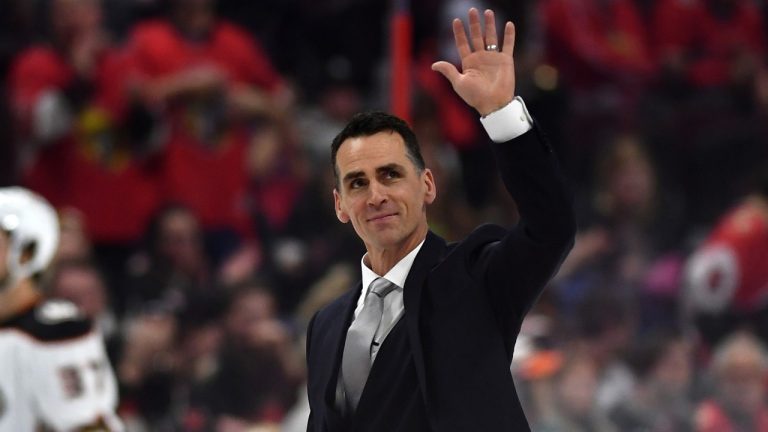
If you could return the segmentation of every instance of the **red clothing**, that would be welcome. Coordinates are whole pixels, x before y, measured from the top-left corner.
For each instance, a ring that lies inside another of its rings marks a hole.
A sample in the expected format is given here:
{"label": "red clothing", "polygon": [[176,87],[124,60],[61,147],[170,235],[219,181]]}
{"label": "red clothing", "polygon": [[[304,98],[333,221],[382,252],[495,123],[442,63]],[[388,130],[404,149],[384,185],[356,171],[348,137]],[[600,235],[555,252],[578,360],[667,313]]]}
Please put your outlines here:
{"label": "red clothing", "polygon": [[227,72],[232,82],[248,83],[270,91],[275,91],[283,84],[282,80],[257,42],[244,31],[234,25],[221,21],[215,24],[206,40],[194,41],[187,41],[172,24],[163,20],[153,20],[138,25],[132,33],[129,47],[139,72],[145,74],[147,78],[164,77],[191,67],[202,65],[215,65]]}
{"label": "red clothing", "polygon": [[[94,75],[89,84],[93,89],[89,100],[73,114],[72,130],[38,150],[31,164],[23,169],[23,183],[47,198],[57,207],[70,206],[77,208],[84,214],[89,235],[97,242],[128,242],[136,240],[143,234],[146,223],[158,204],[154,177],[135,156],[120,132],[120,124],[124,111],[123,89],[119,71],[125,66],[124,58],[114,50],[108,50],[100,56]],[[35,46],[21,53],[14,62],[9,75],[9,89],[20,138],[24,141],[31,140],[33,113],[42,96],[50,92],[63,92],[78,78],[74,70],[58,52],[46,46]]]}
{"label": "red clothing", "polygon": [[586,89],[597,86],[603,83],[620,81],[629,78],[647,78],[653,73],[654,67],[646,36],[645,28],[639,12],[632,0],[548,0],[543,3],[540,11],[547,47],[548,60],[561,71],[563,77],[572,87]]}
{"label": "red clothing", "polygon": [[[702,403],[699,407],[695,415],[695,432],[738,432],[722,408],[715,402],[710,400]],[[760,410],[755,416],[753,420],[754,426],[753,432],[768,432],[768,412],[765,408]]]}
{"label": "red clothing", "polygon": [[441,130],[446,140],[451,143],[458,149],[465,149],[474,148],[483,144],[482,131],[479,126],[476,112],[468,107],[456,94],[452,89],[449,82],[430,68],[434,57],[432,53],[421,56],[415,66],[415,80],[418,86],[433,100]]}
{"label": "red clothing", "polygon": [[[164,114],[170,125],[163,170],[163,185],[166,198],[191,206],[206,228],[234,228],[245,235],[251,231],[251,222],[246,201],[248,180],[244,161],[249,138],[248,125],[231,121],[227,116],[223,93],[194,98],[188,97],[171,101],[166,105]],[[201,66],[215,68],[225,73],[227,86],[246,84],[271,92],[279,91],[283,83],[266,56],[249,35],[233,25],[223,22],[216,23],[205,40],[189,41],[169,22],[158,20],[139,24],[132,35],[129,45],[136,80],[150,80],[163,79]]]}
{"label": "red clothing", "polygon": [[768,235],[768,208],[764,202],[756,201],[748,201],[728,213],[719,223],[711,235],[692,257],[688,266],[688,276],[692,299],[703,308],[715,312],[729,310],[750,313],[768,305]]}
{"label": "red clothing", "polygon": [[661,59],[682,56],[685,63],[685,76],[691,83],[702,87],[723,85],[729,83],[734,63],[741,56],[750,56],[760,63],[765,49],[765,40],[763,24],[760,11],[753,1],[736,0],[734,10],[730,17],[722,18],[716,17],[702,0],[659,0],[655,10],[654,23],[655,42]]}

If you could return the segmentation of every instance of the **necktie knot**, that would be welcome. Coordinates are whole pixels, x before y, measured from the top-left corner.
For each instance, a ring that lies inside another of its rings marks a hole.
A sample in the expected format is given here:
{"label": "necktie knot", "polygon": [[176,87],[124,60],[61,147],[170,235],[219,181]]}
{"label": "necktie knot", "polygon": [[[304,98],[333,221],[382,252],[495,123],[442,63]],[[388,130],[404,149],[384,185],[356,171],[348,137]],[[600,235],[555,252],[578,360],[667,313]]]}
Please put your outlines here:
{"label": "necktie knot", "polygon": [[378,297],[383,299],[385,297],[393,290],[397,287],[395,284],[384,278],[380,277],[375,280],[371,283],[371,293],[376,294]]}

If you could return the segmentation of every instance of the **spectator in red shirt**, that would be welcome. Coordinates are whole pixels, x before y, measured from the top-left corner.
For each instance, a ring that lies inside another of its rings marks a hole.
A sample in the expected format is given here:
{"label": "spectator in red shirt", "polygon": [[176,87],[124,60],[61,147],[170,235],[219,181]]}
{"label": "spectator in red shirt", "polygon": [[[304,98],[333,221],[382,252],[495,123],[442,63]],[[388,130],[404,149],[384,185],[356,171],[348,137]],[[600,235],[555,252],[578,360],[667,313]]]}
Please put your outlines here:
{"label": "spectator in red shirt", "polygon": [[263,153],[272,154],[277,152],[262,148],[267,145],[277,149],[285,142],[284,137],[265,140],[264,127],[273,127],[285,118],[291,97],[288,88],[257,43],[243,30],[215,16],[213,0],[175,0],[170,2],[169,17],[139,23],[132,32],[128,46],[133,69],[131,74],[150,110],[160,113],[168,134],[163,141],[165,151],[162,179],[166,199],[189,205],[199,216],[206,229],[250,234],[252,230],[247,198],[248,174],[244,160],[253,151],[249,147],[253,140]]}
{"label": "spectator in red shirt", "polygon": [[682,78],[695,87],[723,86],[751,79],[760,66],[765,49],[765,39],[762,15],[754,2],[747,0],[659,0],[655,12],[654,34],[661,63],[667,71]]}
{"label": "spectator in red shirt", "polygon": [[716,344],[724,335],[745,324],[753,327],[762,341],[768,343],[768,260],[768,170],[764,170],[760,187],[723,216],[706,239],[689,258],[686,268],[686,301],[691,318],[695,321],[704,340],[710,344]]}
{"label": "spectator in red shirt", "polygon": [[145,149],[140,146],[141,140],[131,134],[138,129],[129,124],[133,119],[125,96],[121,71],[124,66],[124,57],[115,49],[102,29],[100,1],[96,0],[54,0],[51,4],[51,39],[49,43],[35,45],[21,52],[14,61],[8,79],[12,110],[15,118],[22,159],[22,180],[29,187],[45,196],[56,206],[73,206],[82,212],[91,237],[95,242],[122,243],[136,240],[143,231],[145,222],[154,210],[157,201],[152,173]]}
{"label": "spectator in red shirt", "polygon": [[561,72],[564,79],[572,88],[589,90],[608,84],[620,84],[646,77],[653,72],[653,62],[646,38],[646,31],[639,12],[632,0],[548,0],[543,5],[541,10],[549,59]]}

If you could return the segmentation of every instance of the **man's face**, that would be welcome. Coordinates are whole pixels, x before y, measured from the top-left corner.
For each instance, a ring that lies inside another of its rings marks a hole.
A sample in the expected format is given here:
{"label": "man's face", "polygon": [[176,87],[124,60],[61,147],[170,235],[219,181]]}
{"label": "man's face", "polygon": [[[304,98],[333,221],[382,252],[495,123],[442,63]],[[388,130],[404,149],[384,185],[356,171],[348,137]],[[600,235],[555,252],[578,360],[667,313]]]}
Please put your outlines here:
{"label": "man's face", "polygon": [[161,224],[160,243],[160,252],[165,257],[175,266],[182,271],[193,273],[198,270],[203,255],[200,229],[198,223],[193,214],[185,210],[174,210],[163,217]]}
{"label": "man's face", "polygon": [[339,185],[334,191],[335,208],[338,219],[343,223],[352,222],[354,228],[369,250],[400,248],[415,242],[422,232],[426,232],[426,205],[434,201],[436,194],[435,184],[431,171],[427,169],[420,172],[408,157],[404,140],[398,133],[386,131],[372,135],[349,138],[343,142],[337,153],[336,166],[339,176]]}

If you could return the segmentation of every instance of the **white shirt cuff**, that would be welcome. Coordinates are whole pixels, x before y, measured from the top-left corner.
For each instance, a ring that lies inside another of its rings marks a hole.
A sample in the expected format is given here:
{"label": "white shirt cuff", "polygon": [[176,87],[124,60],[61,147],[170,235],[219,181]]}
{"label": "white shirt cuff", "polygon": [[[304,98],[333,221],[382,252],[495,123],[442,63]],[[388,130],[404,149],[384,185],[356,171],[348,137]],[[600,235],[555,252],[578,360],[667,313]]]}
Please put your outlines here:
{"label": "white shirt cuff", "polygon": [[529,131],[532,127],[532,120],[522,99],[520,96],[516,96],[510,103],[500,109],[480,118],[480,120],[489,136],[494,142],[499,143],[506,142],[518,137]]}

